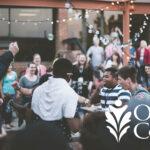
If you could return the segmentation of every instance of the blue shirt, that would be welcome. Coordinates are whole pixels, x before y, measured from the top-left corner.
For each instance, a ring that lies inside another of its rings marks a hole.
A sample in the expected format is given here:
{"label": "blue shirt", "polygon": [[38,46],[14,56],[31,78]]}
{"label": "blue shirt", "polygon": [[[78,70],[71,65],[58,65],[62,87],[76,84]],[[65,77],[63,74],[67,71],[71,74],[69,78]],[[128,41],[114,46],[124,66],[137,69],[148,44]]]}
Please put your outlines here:
{"label": "blue shirt", "polygon": [[3,94],[6,94],[15,95],[16,91],[15,93],[15,90],[12,85],[13,82],[16,81],[17,77],[16,71],[15,73],[13,70],[11,74],[6,74],[4,78],[3,79],[3,83],[2,90]]}
{"label": "blue shirt", "polygon": [[133,66],[135,63],[135,58],[133,57],[135,54],[135,49],[136,48],[132,47],[130,49],[130,62]]}

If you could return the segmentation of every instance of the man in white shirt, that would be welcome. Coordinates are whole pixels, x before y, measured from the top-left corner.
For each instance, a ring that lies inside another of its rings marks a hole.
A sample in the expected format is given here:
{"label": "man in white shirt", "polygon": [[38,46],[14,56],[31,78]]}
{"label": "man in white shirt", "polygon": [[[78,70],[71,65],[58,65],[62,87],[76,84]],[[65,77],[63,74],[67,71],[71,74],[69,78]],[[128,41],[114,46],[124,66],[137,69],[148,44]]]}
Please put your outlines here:
{"label": "man in white shirt", "polygon": [[70,61],[66,59],[63,58],[56,60],[53,66],[53,77],[51,77],[44,83],[40,86],[38,87],[34,90],[32,100],[31,107],[33,111],[42,121],[51,123],[58,122],[64,118],[65,118],[67,125],[73,131],[78,131],[80,126],[80,121],[74,118],[75,113],[76,111],[77,103],[79,99],[79,97],[75,92],[70,86],[68,83],[69,79],[70,81],[70,76],[72,72],[72,65]]}
{"label": "man in white shirt", "polygon": [[93,38],[93,43],[94,45],[89,48],[87,52],[87,58],[91,60],[91,63],[93,70],[97,69],[97,67],[99,67],[102,63],[103,65],[104,59],[104,51],[103,47],[99,46],[99,39],[96,37]]}

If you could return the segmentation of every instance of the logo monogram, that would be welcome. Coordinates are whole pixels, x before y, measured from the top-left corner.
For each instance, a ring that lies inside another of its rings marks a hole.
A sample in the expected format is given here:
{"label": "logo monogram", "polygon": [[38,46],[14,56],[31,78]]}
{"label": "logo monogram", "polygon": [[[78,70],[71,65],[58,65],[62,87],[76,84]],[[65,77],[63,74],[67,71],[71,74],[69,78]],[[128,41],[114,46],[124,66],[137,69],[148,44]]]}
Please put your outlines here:
{"label": "logo monogram", "polygon": [[[131,112],[127,112],[126,114],[123,113],[127,110],[128,106],[126,105],[124,105],[124,106],[120,108],[116,108],[112,106],[109,106],[110,112],[105,112],[106,118],[107,118],[106,122],[110,125],[107,125],[107,127],[112,135],[113,135],[118,143],[121,141],[122,137],[126,134],[128,129],[131,127],[128,125],[131,120],[130,118],[131,116]],[[120,106],[122,105],[122,102],[119,100],[118,99],[115,103],[115,105],[119,107]]]}

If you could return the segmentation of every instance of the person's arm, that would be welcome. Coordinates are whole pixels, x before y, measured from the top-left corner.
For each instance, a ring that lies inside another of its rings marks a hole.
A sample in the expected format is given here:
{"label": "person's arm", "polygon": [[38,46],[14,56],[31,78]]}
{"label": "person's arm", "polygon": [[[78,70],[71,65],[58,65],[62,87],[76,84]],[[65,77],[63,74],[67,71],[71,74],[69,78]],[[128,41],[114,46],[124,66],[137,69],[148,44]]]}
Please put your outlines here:
{"label": "person's arm", "polygon": [[1,80],[7,71],[8,68],[15,55],[16,55],[19,50],[17,43],[16,42],[14,43],[10,43],[9,47],[9,51],[6,52],[0,56],[0,80]]}
{"label": "person's arm", "polygon": [[119,91],[118,99],[122,101],[122,105],[121,108],[124,104],[125,105],[130,101],[131,97],[131,93],[128,91],[123,89]]}
{"label": "person's arm", "polygon": [[112,67],[112,60],[108,59],[106,62],[105,66],[104,67],[104,68],[108,68]]}
{"label": "person's arm", "polygon": [[93,84],[93,81],[90,81],[88,85],[88,91],[91,92]]}
{"label": "person's arm", "polygon": [[4,79],[4,77],[0,82],[0,88],[1,92],[0,90],[1,94],[0,92],[0,97],[4,99],[3,89]]}
{"label": "person's arm", "polygon": [[92,55],[92,49],[91,46],[88,50],[86,55],[88,62],[92,59],[91,58],[90,56]]}
{"label": "person's arm", "polygon": [[97,88],[94,92],[91,97],[91,104],[94,104],[99,103],[101,98],[99,94],[99,88]]}
{"label": "person's arm", "polygon": [[13,56],[11,52],[9,51],[6,52],[0,56],[0,81],[2,79],[7,71],[8,68],[10,64],[13,59]]}
{"label": "person's arm", "polygon": [[82,96],[78,95],[78,102],[85,105],[90,105],[90,100]]}
{"label": "person's arm", "polygon": [[79,97],[72,89],[70,90],[69,90],[66,96],[65,103],[64,102],[62,110],[63,114],[64,119],[65,118],[68,125],[68,126],[72,132],[76,132],[79,131],[81,123],[81,121],[79,119],[75,118],[74,118],[76,111],[78,101]]}
{"label": "person's arm", "polygon": [[28,96],[32,95],[33,91],[33,89],[23,88],[25,87],[20,86],[20,84],[16,81],[11,85],[15,88],[14,89],[20,92],[25,95],[29,95]]}
{"label": "person's arm", "polygon": [[80,119],[76,118],[66,118],[67,123],[69,127],[72,132],[78,132],[80,130],[82,122]]}
{"label": "person's arm", "polygon": [[32,95],[33,91],[33,89],[29,89],[21,87],[20,87],[19,91],[23,94],[27,96],[28,96]]}

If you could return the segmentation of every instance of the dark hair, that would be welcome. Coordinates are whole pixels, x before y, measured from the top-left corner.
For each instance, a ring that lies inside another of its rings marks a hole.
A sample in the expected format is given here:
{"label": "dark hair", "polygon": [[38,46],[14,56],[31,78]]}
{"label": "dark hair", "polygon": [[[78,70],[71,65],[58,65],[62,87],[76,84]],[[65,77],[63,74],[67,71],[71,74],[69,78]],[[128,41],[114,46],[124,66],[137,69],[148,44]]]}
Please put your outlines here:
{"label": "dark hair", "polygon": [[144,70],[143,77],[147,87],[148,89],[148,78],[149,80],[147,73],[145,71],[145,67],[150,67],[150,64],[145,64],[144,66]]}
{"label": "dark hair", "polygon": [[[6,145],[4,145],[4,149],[2,150],[51,150],[49,149],[58,150],[68,150],[69,148],[68,143],[63,134],[61,130],[58,126],[51,124],[48,122],[37,122],[39,123],[35,123],[22,130],[18,131],[15,132],[13,136],[6,141]],[[12,136],[10,135],[8,134],[8,136]]]}
{"label": "dark hair", "polygon": [[113,62],[113,55],[116,55],[118,57],[117,60],[117,62],[118,66],[121,62],[121,58],[119,54],[119,53],[116,52],[112,54],[111,59]]}
{"label": "dark hair", "polygon": [[105,73],[106,71],[111,73],[111,74],[115,79],[118,75],[117,74],[118,70],[114,67],[110,67],[110,68],[105,69]]}
{"label": "dark hair", "polygon": [[57,59],[54,64],[53,67],[53,73],[54,77],[67,79],[67,73],[72,73],[73,66],[71,62],[68,60],[64,58],[59,58],[61,59]]}
{"label": "dark hair", "polygon": [[[132,135],[134,133],[130,130],[128,131],[121,140],[120,143],[117,143],[117,142],[107,127],[108,126],[110,126],[110,124],[106,122],[106,118],[104,113],[100,112],[94,112],[96,113],[91,113],[86,116],[83,122],[83,125],[81,129],[80,143],[82,144],[83,148],[83,150],[123,150],[130,150],[131,148],[135,150],[147,150],[149,145],[149,139],[147,139],[146,143],[145,141],[140,142],[140,140]],[[131,124],[133,125],[137,121],[133,121],[134,118],[132,118]],[[134,105],[134,101],[130,101],[133,103]],[[133,129],[132,125],[131,127]],[[136,102],[138,102],[137,100]]]}
{"label": "dark hair", "polygon": [[150,64],[145,64],[144,67],[146,66],[150,67]]}
{"label": "dark hair", "polygon": [[133,83],[137,82],[137,72],[135,67],[131,66],[126,66],[122,67],[118,72],[119,77],[120,76],[124,79],[130,78]]}
{"label": "dark hair", "polygon": [[31,62],[27,64],[28,69],[32,63],[33,64],[36,66],[35,75],[39,74],[38,73],[38,70],[36,64],[33,62]]}
{"label": "dark hair", "polygon": [[34,64],[35,66],[37,65],[33,62],[31,62],[27,64],[27,67],[30,67],[31,64]]}
{"label": "dark hair", "polygon": [[78,61],[78,62],[77,66],[80,67],[80,65],[79,58],[81,58],[79,57],[83,55],[84,56],[86,60],[84,64],[84,68],[87,68],[88,67],[88,63],[86,55],[82,53],[80,53],[79,55],[78,58],[79,56]]}
{"label": "dark hair", "polygon": [[[80,141],[83,147],[83,150],[110,150],[115,149],[114,144],[116,144],[116,143],[112,136],[111,137],[109,131],[106,127],[106,118],[104,113],[100,112],[94,112],[96,113],[91,113],[86,116],[83,122],[83,127],[82,125],[81,132]],[[109,140],[109,145],[108,143]]]}

